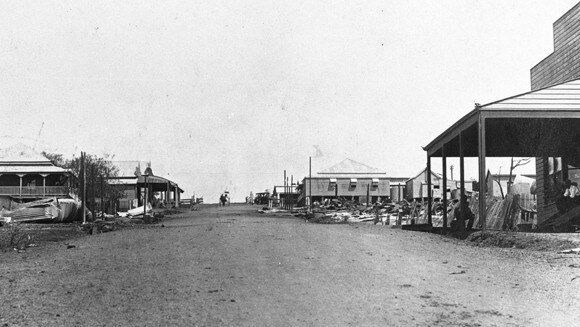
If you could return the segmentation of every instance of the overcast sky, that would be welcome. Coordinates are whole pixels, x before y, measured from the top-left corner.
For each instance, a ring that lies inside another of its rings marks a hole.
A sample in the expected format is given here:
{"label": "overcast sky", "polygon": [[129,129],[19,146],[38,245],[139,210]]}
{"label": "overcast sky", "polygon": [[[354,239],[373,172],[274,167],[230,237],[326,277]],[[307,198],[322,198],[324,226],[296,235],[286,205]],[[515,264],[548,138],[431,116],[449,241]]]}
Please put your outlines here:
{"label": "overcast sky", "polygon": [[212,203],[227,188],[238,201],[253,191],[257,192],[283,183],[283,169],[301,180],[308,172],[308,156],[313,156],[314,171],[331,166],[347,157],[385,171],[391,176],[412,176],[423,168],[427,159],[422,147],[472,109],[475,102],[483,104],[530,90],[530,68],[553,51],[552,24],[578,1],[503,1],[446,0],[438,1],[64,1],[5,1],[0,2],[0,140],[6,145],[14,141],[37,145],[37,149],[63,153],[115,154],[114,160],[151,160],[153,172],[176,181],[190,197],[192,192]]}

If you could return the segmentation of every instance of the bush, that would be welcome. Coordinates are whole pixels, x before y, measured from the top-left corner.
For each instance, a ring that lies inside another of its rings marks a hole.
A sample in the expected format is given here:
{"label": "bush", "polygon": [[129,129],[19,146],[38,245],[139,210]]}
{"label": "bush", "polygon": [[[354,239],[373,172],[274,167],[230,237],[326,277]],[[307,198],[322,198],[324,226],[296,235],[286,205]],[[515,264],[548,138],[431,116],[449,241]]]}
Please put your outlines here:
{"label": "bush", "polygon": [[6,248],[23,249],[29,246],[32,242],[32,237],[24,231],[20,223],[8,223],[0,227],[0,248]]}

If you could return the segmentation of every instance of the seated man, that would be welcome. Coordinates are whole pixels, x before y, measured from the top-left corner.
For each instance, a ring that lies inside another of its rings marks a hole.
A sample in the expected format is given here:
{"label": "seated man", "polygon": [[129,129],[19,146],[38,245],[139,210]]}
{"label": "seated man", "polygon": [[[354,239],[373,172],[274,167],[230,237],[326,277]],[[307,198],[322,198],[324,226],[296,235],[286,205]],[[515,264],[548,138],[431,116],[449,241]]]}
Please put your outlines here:
{"label": "seated man", "polygon": [[470,231],[473,227],[475,217],[468,204],[467,199],[464,195],[463,197],[464,201],[463,211],[464,217],[461,217],[461,206],[459,201],[455,204],[454,211],[454,218],[455,216],[457,226],[459,231],[463,231],[466,229],[465,222],[465,218],[467,221],[467,231]]}

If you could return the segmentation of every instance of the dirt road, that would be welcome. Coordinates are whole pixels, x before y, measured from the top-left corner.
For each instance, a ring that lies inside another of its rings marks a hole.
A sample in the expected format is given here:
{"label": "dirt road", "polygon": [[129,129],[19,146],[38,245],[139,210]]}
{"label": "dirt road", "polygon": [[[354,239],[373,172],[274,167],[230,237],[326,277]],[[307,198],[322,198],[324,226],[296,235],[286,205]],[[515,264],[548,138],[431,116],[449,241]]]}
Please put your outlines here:
{"label": "dirt road", "polygon": [[122,230],[69,241],[74,248],[61,242],[28,249],[25,253],[9,252],[0,253],[0,326],[349,326],[575,326],[580,318],[580,267],[580,256],[536,252],[512,249],[481,248],[431,234],[405,231],[370,225],[322,225],[312,224],[288,215],[259,215],[255,206],[233,206],[222,208],[211,206],[163,221],[163,226]]}

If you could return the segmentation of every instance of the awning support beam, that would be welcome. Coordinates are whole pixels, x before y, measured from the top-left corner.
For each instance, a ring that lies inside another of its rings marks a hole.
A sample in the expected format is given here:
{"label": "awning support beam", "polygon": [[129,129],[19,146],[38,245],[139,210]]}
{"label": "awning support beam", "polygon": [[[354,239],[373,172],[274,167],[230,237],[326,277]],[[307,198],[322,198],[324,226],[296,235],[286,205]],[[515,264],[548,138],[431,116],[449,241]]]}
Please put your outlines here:
{"label": "awning support beam", "polygon": [[478,153],[479,173],[479,220],[482,226],[482,231],[485,232],[486,230],[486,163],[486,143],[485,122],[485,118],[481,113],[478,122],[478,145],[479,149]]}
{"label": "awning support beam", "polygon": [[455,217],[459,221],[465,221],[465,215],[464,208],[466,207],[465,188],[465,172],[464,159],[463,146],[464,148],[463,139],[463,132],[460,132],[459,137],[459,144],[460,176],[460,217]]}
{"label": "awning support beam", "polygon": [[431,180],[431,158],[428,154],[427,159],[427,169],[426,173],[427,185],[427,194],[428,192],[427,199],[427,203],[428,209],[427,207],[428,217],[428,223],[431,227],[432,225],[432,194],[431,189],[432,185]]}
{"label": "awning support beam", "polygon": [[443,213],[443,229],[442,229],[444,234],[446,233],[447,225],[447,211],[446,209],[448,204],[447,197],[447,164],[445,152],[445,144],[443,144],[442,147],[442,186],[441,193],[442,191]]}

